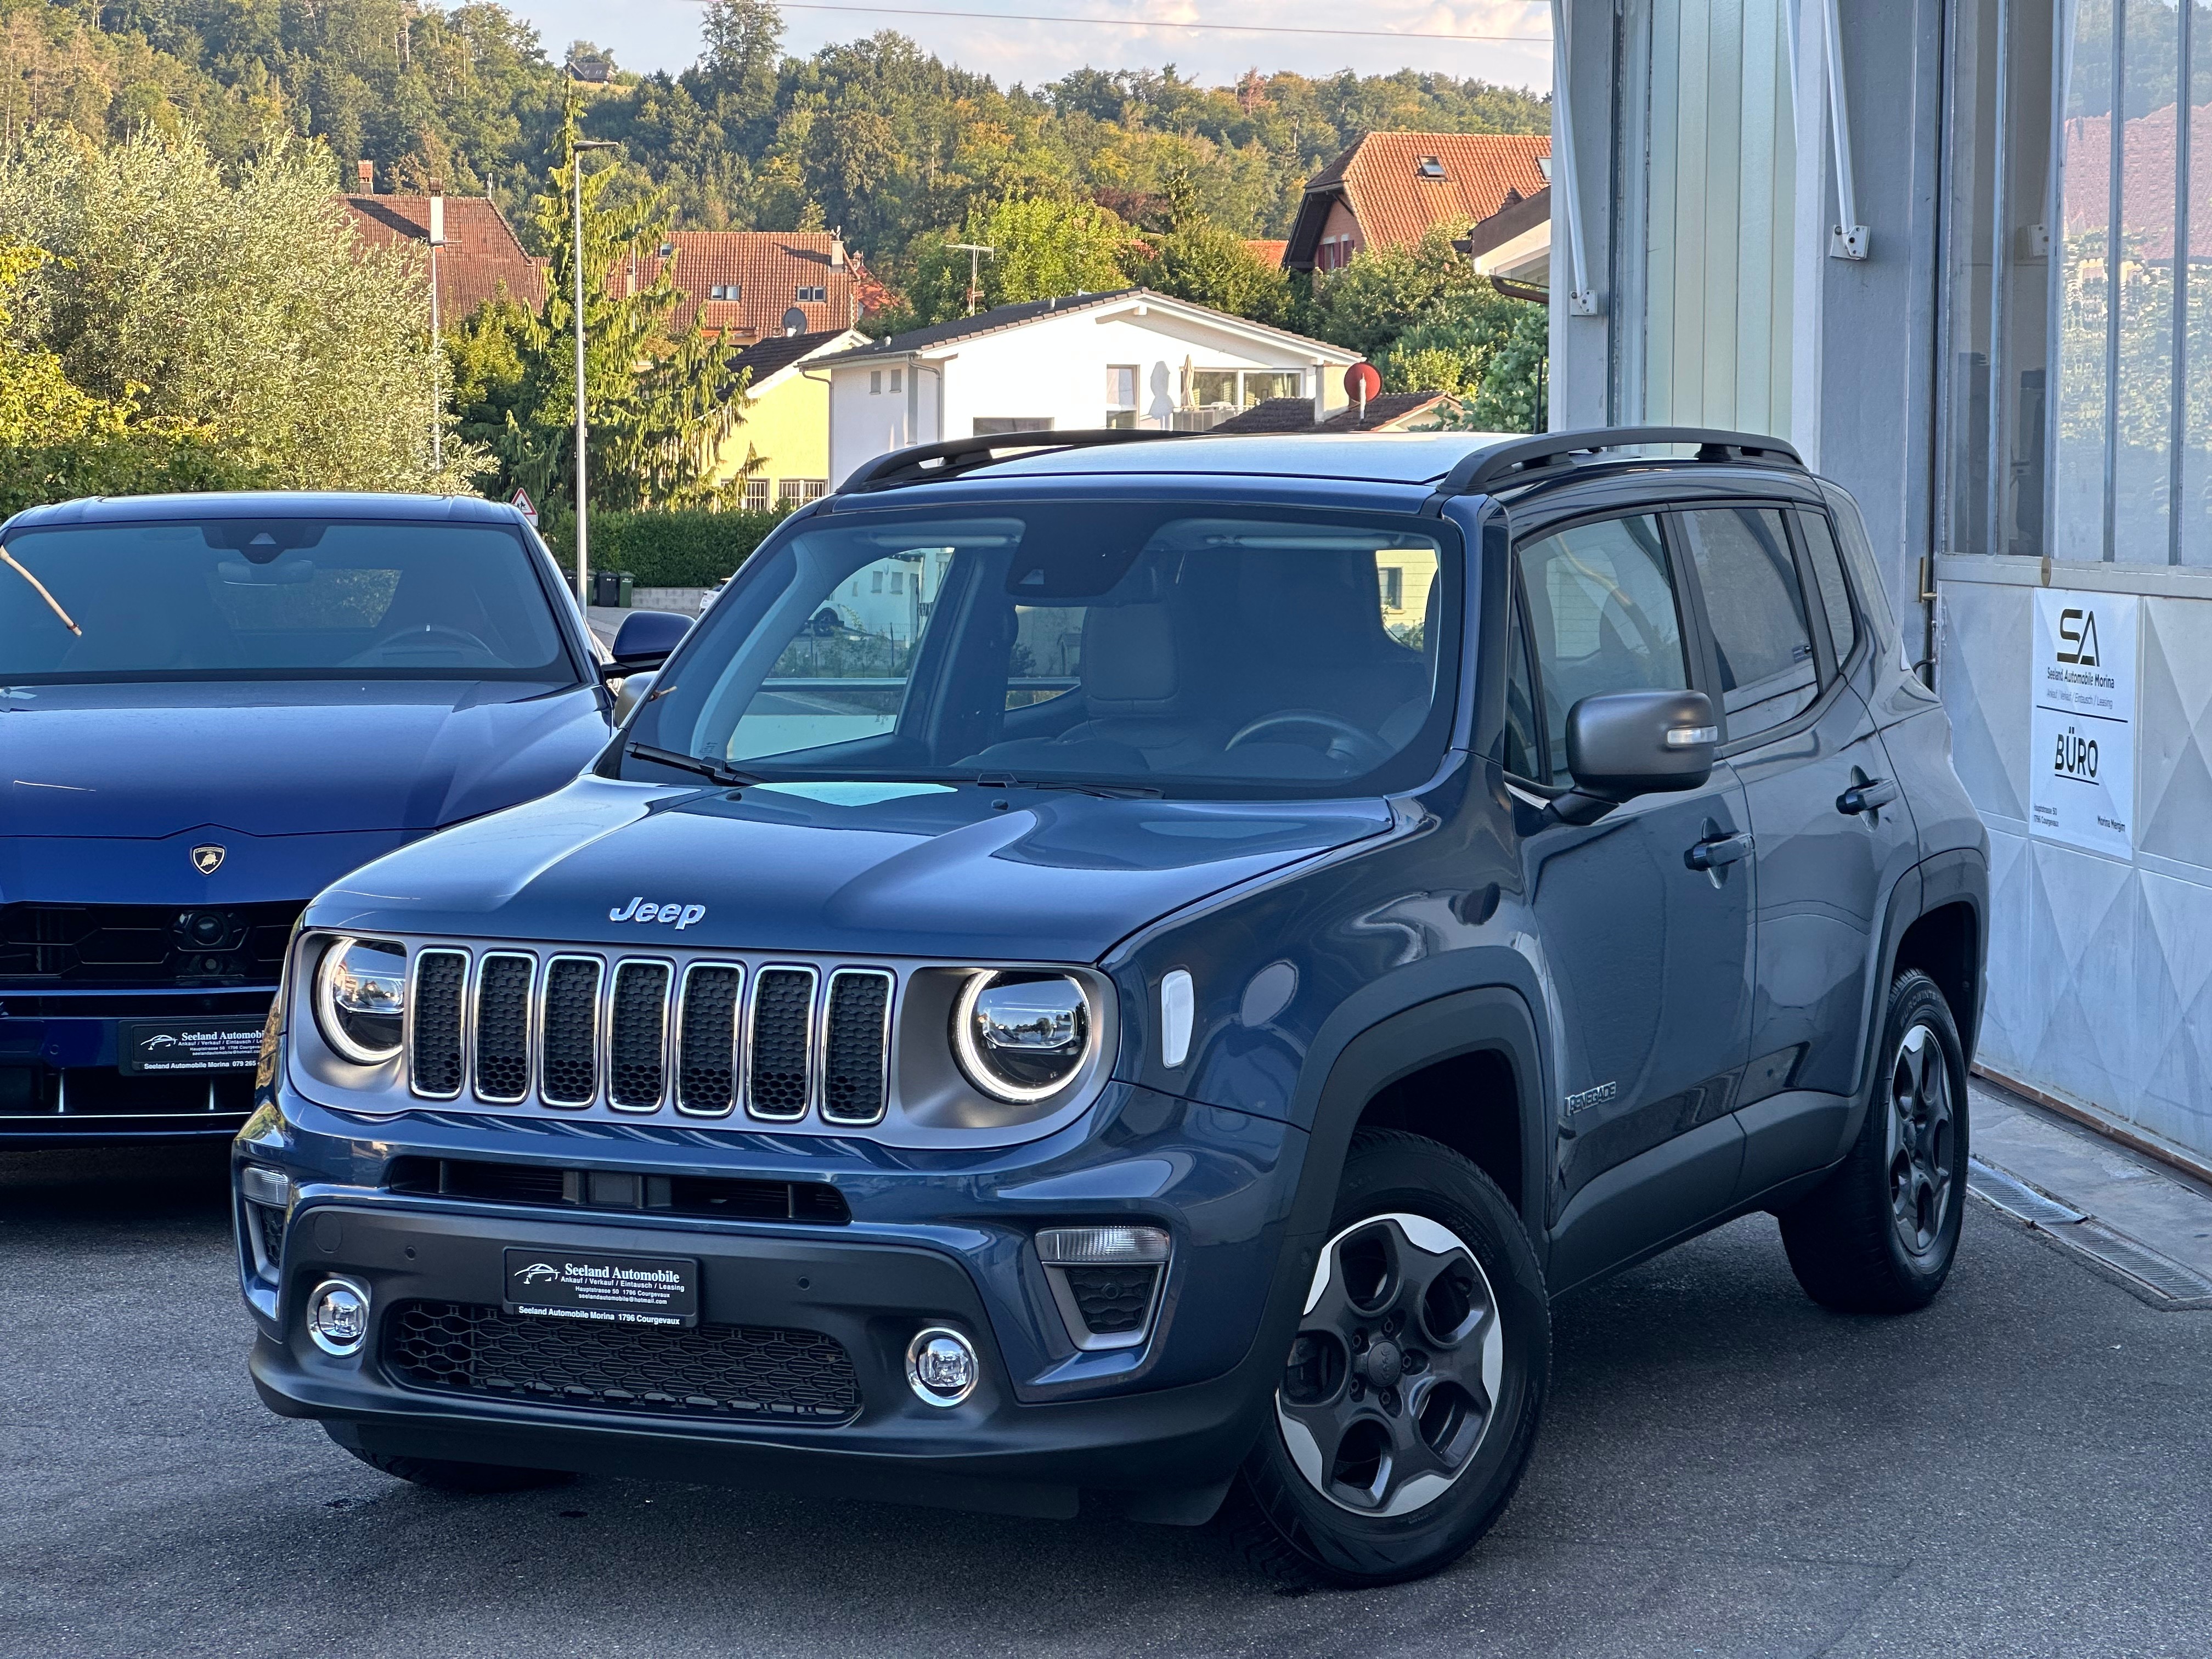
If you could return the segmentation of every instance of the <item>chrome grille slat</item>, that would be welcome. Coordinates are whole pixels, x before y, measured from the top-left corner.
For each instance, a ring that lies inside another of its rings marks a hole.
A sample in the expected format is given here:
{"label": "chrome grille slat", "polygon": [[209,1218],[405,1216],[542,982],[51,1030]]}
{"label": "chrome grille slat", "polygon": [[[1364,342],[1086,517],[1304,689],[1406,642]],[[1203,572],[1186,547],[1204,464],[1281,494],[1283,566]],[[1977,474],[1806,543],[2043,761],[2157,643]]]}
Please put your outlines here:
{"label": "chrome grille slat", "polygon": [[668,1003],[673,976],[672,964],[661,961],[630,957],[617,962],[611,977],[608,1018],[609,1047],[607,1071],[609,1105],[618,1110],[647,1113],[659,1110],[667,1085]]}
{"label": "chrome grille slat", "polygon": [[469,968],[469,953],[458,948],[434,947],[417,951],[410,966],[411,981],[408,1016],[409,1085],[416,1094],[432,1099],[453,1099],[459,1094],[465,1073],[463,1006]]}
{"label": "chrome grille slat", "polygon": [[549,961],[540,1015],[541,1097],[549,1106],[586,1107],[597,1097],[599,1014],[603,964],[597,957],[559,956]]}
{"label": "chrome grille slat", "polygon": [[848,1125],[867,1125],[881,1121],[887,1102],[890,1017],[894,976],[880,969],[842,969],[831,973],[823,1013],[822,1115],[826,1121]]}
{"label": "chrome grille slat", "polygon": [[684,1115],[714,1117],[727,1116],[734,1109],[738,1080],[738,1018],[744,979],[744,966],[732,963],[699,962],[690,964],[684,973],[679,1000],[675,1105]]}
{"label": "chrome grille slat", "polygon": [[484,953],[477,963],[473,1057],[476,1096],[489,1103],[518,1104],[528,1097],[532,1069],[531,1017],[536,969],[535,958],[522,952],[498,951]]}
{"label": "chrome grille slat", "polygon": [[777,965],[763,968],[756,976],[748,1015],[745,1076],[746,1109],[754,1117],[769,1121],[797,1121],[805,1116],[811,1097],[811,1032],[817,971],[811,967]]}

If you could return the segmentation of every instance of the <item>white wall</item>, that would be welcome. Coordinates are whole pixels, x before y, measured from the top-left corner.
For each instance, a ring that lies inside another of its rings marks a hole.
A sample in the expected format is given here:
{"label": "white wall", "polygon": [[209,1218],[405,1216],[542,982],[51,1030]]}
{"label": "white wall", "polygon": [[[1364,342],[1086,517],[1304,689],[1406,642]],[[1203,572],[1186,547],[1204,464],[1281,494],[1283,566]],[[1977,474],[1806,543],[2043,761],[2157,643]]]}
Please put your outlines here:
{"label": "white wall", "polygon": [[[1289,371],[1300,374],[1297,395],[1311,398],[1318,392],[1331,410],[1345,405],[1342,373],[1352,355],[1292,338],[1254,337],[1150,306],[1139,315],[1138,303],[1087,308],[947,343],[915,362],[890,357],[831,370],[831,470],[839,482],[866,461],[903,445],[970,435],[976,419],[1048,419],[1056,428],[1093,428],[1107,424],[1109,366],[1137,367],[1139,423],[1165,428],[1182,396],[1184,362],[1196,368]],[[890,372],[902,370],[901,391],[889,392]],[[871,392],[871,375],[881,374],[884,390]]]}

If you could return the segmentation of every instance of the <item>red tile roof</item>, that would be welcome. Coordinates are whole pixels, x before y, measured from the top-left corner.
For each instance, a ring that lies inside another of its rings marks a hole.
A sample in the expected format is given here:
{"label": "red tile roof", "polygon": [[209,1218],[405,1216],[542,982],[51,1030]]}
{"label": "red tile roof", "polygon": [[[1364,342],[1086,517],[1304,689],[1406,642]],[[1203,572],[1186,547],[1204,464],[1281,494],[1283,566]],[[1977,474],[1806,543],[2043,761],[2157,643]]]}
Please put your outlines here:
{"label": "red tile roof", "polygon": [[1261,263],[1272,268],[1280,266],[1288,244],[1285,239],[1247,239],[1244,245]]}
{"label": "red tile roof", "polygon": [[[502,287],[513,298],[534,311],[544,303],[545,264],[527,256],[495,203],[488,198],[447,196],[444,199],[444,244],[438,254],[439,298],[444,319],[457,321],[499,294]],[[346,195],[341,198],[350,214],[357,236],[368,245],[388,247],[428,240],[428,197],[422,195]]]}
{"label": "red tile roof", "polygon": [[[1312,269],[1317,243],[1333,204],[1341,199],[1356,220],[1362,247],[1396,246],[1417,242],[1427,230],[1443,222],[1486,219],[1515,199],[1531,197],[1549,186],[1540,162],[1551,154],[1549,135],[1492,135],[1390,132],[1367,134],[1308,181],[1283,260],[1287,268]],[[1443,177],[1425,175],[1422,163],[1433,157]]]}
{"label": "red tile roof", "polygon": [[[784,333],[784,314],[795,306],[803,314],[805,333],[847,329],[892,296],[869,275],[862,261],[829,232],[694,231],[672,233],[673,283],[687,297],[671,319],[672,331],[681,332],[696,314],[703,326],[743,340]],[[637,260],[635,276],[641,287],[654,280],[664,261],[659,252],[648,250]],[[801,289],[823,291],[820,300],[799,298]],[[717,296],[716,289],[737,291],[735,300]]]}

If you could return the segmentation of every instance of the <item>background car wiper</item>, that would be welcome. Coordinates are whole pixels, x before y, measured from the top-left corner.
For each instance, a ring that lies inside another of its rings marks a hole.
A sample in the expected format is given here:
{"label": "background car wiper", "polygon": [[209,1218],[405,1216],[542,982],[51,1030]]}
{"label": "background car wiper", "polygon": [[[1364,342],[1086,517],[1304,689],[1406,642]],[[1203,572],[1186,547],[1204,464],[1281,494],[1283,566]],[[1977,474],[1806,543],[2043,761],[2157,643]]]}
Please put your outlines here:
{"label": "background car wiper", "polygon": [[759,784],[763,781],[756,775],[701,757],[632,741],[625,746],[625,755],[696,774],[720,785],[742,787]]}
{"label": "background car wiper", "polygon": [[1024,781],[1003,774],[984,774],[971,781],[979,787],[1007,789],[1017,788],[1080,793],[1103,799],[1164,799],[1164,791],[1149,786],[1067,780]]}

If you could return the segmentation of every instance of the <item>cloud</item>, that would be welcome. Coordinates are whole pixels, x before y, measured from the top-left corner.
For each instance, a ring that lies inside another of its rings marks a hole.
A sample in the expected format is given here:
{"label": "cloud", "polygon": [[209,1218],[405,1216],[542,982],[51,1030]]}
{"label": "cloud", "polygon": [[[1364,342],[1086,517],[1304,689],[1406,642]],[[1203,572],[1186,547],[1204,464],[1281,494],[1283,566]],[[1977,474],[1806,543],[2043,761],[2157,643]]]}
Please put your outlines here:
{"label": "cloud", "polygon": [[[1551,80],[1550,46],[1480,40],[1199,32],[1150,27],[1144,21],[1245,21],[1255,12],[1194,0],[887,0],[892,7],[1053,13],[1130,20],[1127,27],[903,16],[855,12],[785,12],[787,51],[804,57],[828,44],[894,28],[945,60],[994,76],[1001,85],[1047,82],[1080,67],[1157,69],[1172,62],[1185,76],[1210,84],[1228,84],[1249,68],[1319,76],[1347,67],[1368,75],[1410,68],[1546,90]],[[599,0],[508,0],[512,9],[539,28],[549,53],[557,59],[572,40],[590,39],[630,70],[681,70],[697,58],[699,0],[634,0],[611,11]],[[1541,0],[1370,0],[1355,9],[1337,0],[1274,0],[1263,15],[1274,26],[1437,34],[1549,36],[1548,6]]]}

